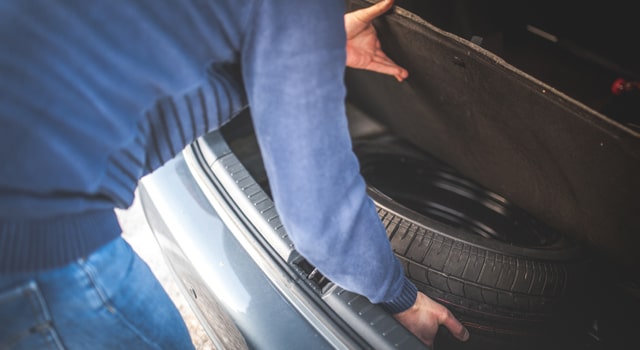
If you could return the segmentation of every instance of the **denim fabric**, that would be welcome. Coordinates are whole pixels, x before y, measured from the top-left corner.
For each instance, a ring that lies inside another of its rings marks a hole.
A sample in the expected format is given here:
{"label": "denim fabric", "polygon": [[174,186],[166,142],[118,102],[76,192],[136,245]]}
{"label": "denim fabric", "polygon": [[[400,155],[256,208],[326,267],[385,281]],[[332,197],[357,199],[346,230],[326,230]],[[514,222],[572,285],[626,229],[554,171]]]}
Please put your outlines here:
{"label": "denim fabric", "polygon": [[0,349],[189,349],[193,347],[188,331],[178,311],[148,267],[122,238],[117,238],[85,259],[80,259],[64,267],[37,273],[0,274]]}

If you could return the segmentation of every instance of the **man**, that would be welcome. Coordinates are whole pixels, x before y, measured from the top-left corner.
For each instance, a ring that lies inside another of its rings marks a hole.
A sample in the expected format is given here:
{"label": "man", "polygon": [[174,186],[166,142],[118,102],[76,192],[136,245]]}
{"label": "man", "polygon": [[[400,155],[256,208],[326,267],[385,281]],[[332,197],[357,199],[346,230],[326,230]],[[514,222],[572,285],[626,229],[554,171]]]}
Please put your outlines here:
{"label": "man", "polygon": [[133,2],[69,0],[61,2],[35,1],[2,2],[0,76],[0,235],[0,347],[17,348],[188,348],[192,344],[179,314],[144,263],[121,238],[113,207],[129,207],[139,178],[159,167],[200,135],[220,127],[249,103],[276,205],[296,248],[334,282],[385,306],[405,326],[427,344],[431,344],[439,325],[447,326],[456,337],[465,340],[469,334],[447,309],[421,294],[404,275],[368,196],[351,148],[345,117],[343,75],[346,64],[389,74],[401,82],[408,74],[383,54],[370,21],[393,6],[390,0],[344,17],[343,1],[226,0],[181,2],[141,0]]}

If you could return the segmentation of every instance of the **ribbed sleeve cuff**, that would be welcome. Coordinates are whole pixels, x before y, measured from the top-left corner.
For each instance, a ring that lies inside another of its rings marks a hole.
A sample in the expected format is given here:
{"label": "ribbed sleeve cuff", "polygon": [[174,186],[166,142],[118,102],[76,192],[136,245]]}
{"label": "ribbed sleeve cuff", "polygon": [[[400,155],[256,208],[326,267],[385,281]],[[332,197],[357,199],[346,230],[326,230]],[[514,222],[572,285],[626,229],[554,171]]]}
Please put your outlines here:
{"label": "ribbed sleeve cuff", "polygon": [[394,299],[390,301],[381,303],[382,306],[388,311],[393,314],[399,313],[408,309],[413,306],[417,298],[417,294],[418,290],[414,284],[405,277],[401,293]]}

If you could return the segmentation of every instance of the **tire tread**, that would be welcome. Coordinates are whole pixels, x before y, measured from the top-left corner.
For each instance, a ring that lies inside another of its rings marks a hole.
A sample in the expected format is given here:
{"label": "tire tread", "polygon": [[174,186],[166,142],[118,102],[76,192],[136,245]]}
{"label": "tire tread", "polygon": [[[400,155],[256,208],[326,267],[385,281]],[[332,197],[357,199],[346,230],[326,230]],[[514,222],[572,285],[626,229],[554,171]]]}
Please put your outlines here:
{"label": "tire tread", "polygon": [[546,311],[553,300],[563,296],[567,277],[566,269],[561,265],[543,261],[534,261],[520,257],[497,253],[459,240],[455,240],[425,226],[382,208],[378,208],[378,213],[387,230],[394,251],[402,263],[409,278],[419,286],[434,288],[471,303],[492,305],[498,308],[524,313],[538,313]]}

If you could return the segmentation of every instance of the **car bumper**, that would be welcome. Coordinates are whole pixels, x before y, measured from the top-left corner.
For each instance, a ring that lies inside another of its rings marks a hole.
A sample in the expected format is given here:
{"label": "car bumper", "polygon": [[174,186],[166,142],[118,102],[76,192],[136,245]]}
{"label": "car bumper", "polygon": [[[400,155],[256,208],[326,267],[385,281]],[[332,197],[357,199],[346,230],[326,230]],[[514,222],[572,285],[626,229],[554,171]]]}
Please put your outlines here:
{"label": "car bumper", "polygon": [[186,149],[177,157],[141,181],[140,195],[145,214],[170,269],[199,320],[217,348],[248,348],[263,349],[286,348],[340,349],[369,348],[383,349],[400,348],[419,349],[425,347],[420,342],[379,306],[371,304],[366,298],[346,291],[331,283],[320,288],[311,281],[312,277],[297,264],[302,258],[295,250],[280,223],[270,198],[262,192],[228,147],[220,133],[215,132],[200,139]]}

